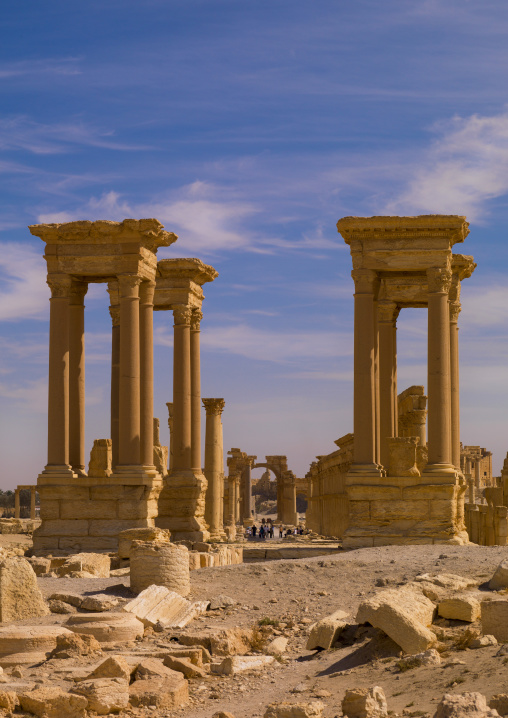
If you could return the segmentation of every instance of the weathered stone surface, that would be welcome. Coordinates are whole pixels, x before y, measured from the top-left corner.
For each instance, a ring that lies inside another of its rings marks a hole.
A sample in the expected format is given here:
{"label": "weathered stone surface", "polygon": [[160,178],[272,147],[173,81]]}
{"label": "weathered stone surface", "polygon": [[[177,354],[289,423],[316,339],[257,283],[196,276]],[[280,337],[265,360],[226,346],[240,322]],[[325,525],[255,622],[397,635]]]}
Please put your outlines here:
{"label": "weathered stone surface", "polygon": [[173,656],[169,653],[164,659],[164,665],[173,670],[182,673],[187,678],[205,678],[207,674],[202,667],[197,666],[192,663],[189,658]]}
{"label": "weathered stone surface", "polygon": [[133,541],[130,551],[130,587],[137,594],[153,584],[165,587],[183,596],[188,596],[190,589],[188,549],[184,546],[174,544],[167,542],[157,543],[153,542]]}
{"label": "weathered stone surface", "polygon": [[36,617],[48,615],[50,611],[37,584],[36,574],[28,561],[20,557],[10,557],[0,561],[0,622],[6,623],[18,620],[23,618]]}
{"label": "weathered stone surface", "polygon": [[144,628],[142,623],[134,616],[127,613],[109,613],[99,614],[76,614],[68,618],[66,625],[70,630],[80,634],[86,634],[94,636],[100,643],[132,641],[139,637],[143,636]]}
{"label": "weathered stone surface", "polygon": [[188,702],[188,683],[181,673],[176,673],[170,678],[154,678],[143,680],[137,680],[129,687],[130,701],[134,707],[147,707],[163,709],[169,709],[178,707],[184,705]]}
{"label": "weathered stone surface", "polygon": [[421,574],[415,578],[415,582],[428,582],[452,592],[464,591],[465,589],[470,588],[478,584],[478,582],[474,579],[452,574],[447,574],[443,573],[434,575],[430,574]]}
{"label": "weathered stone surface", "polygon": [[192,647],[182,648],[184,647],[171,648],[168,654],[171,657],[184,658],[188,658],[192,664],[202,668],[204,663],[211,663],[211,657],[208,651],[202,646],[197,647]]}
{"label": "weathered stone surface", "polygon": [[234,655],[224,659],[217,670],[217,673],[224,675],[234,675],[249,671],[258,671],[264,669],[275,661],[273,656],[259,655],[252,656]]}
{"label": "weathered stone surface", "polygon": [[422,594],[410,589],[402,589],[396,590],[388,589],[361,603],[357,612],[356,621],[361,624],[369,623],[373,626],[381,629],[407,653],[418,653],[426,650],[436,644],[436,635],[426,627],[431,624],[435,608],[434,604]]}
{"label": "weathered stone surface", "polygon": [[475,692],[470,693],[456,694],[445,694],[440,702],[434,715],[434,718],[494,718],[499,715],[496,710],[490,709],[487,704],[485,697],[482,694]]}
{"label": "weathered stone surface", "polygon": [[171,534],[169,530],[162,529],[155,527],[138,528],[128,529],[121,532],[118,537],[118,553],[121,558],[125,559],[130,558],[130,553],[133,540],[136,541],[166,543],[170,541]]}
{"label": "weathered stone surface", "polygon": [[348,614],[343,611],[339,610],[320,620],[311,626],[310,634],[306,646],[306,650],[323,649],[328,650],[334,643],[343,629],[347,624],[345,620]]}
{"label": "weathered stone surface", "polygon": [[195,632],[183,633],[178,636],[178,640],[181,645],[186,646],[201,646],[206,650],[210,652],[211,650],[211,636],[212,634],[208,631],[201,632]]}
{"label": "weathered stone surface", "polygon": [[473,622],[479,619],[481,613],[480,602],[475,598],[471,596],[457,596],[457,597],[446,599],[438,604],[438,613],[441,617],[456,620],[460,620],[468,622]]}
{"label": "weathered stone surface", "polygon": [[252,630],[236,628],[224,629],[210,635],[210,643],[211,653],[215,656],[225,656],[244,655],[251,650]]}
{"label": "weathered stone surface", "polygon": [[214,718],[236,718],[230,712],[226,711],[218,711],[211,717]]}
{"label": "weathered stone surface", "polygon": [[64,692],[61,688],[54,686],[42,687],[27,693],[20,693],[19,698],[20,704],[24,710],[41,718],[85,718],[87,705],[87,700],[80,696],[70,693]]}
{"label": "weathered stone surface", "polygon": [[58,576],[64,576],[75,573],[85,572],[95,577],[109,578],[110,565],[111,561],[109,556],[105,554],[95,553],[80,553],[69,557],[62,566],[57,569]]}
{"label": "weathered stone surface", "polygon": [[492,696],[488,703],[489,707],[497,712],[500,716],[504,716],[508,715],[508,693],[503,693]]}
{"label": "weathered stone surface", "polygon": [[146,625],[151,626],[159,624],[167,628],[182,628],[197,616],[206,611],[209,602],[190,602],[177,593],[163,586],[152,585],[145,589],[133,600],[123,606],[123,610],[134,615]]}
{"label": "weathered stone surface", "polygon": [[264,652],[268,655],[277,656],[282,655],[286,651],[288,643],[288,639],[283,636],[279,636],[274,639],[264,648]]}
{"label": "weathered stone surface", "polygon": [[52,614],[53,613],[63,615],[76,613],[77,611],[76,607],[62,601],[56,600],[48,600],[48,606]]}
{"label": "weathered stone surface", "polygon": [[1,626],[0,631],[0,666],[5,667],[39,662],[44,661],[51,652],[56,648],[58,637],[72,635],[68,629],[62,626]]}
{"label": "weathered stone surface", "polygon": [[69,658],[77,656],[87,656],[101,653],[101,648],[100,644],[93,635],[73,633],[65,628],[65,633],[57,636],[56,645],[50,657],[59,658]]}
{"label": "weathered stone surface", "polygon": [[441,658],[439,653],[434,649],[430,649],[428,650],[411,656],[407,656],[397,661],[397,665],[401,671],[402,671],[423,666],[435,666],[441,664]]}
{"label": "weathered stone surface", "polygon": [[232,606],[237,605],[237,601],[230,597],[223,594],[219,594],[219,595],[212,598],[210,600],[209,610],[216,610],[226,608]]}
{"label": "weathered stone surface", "polygon": [[72,690],[71,692],[85,697],[87,701],[87,710],[93,711],[99,715],[107,715],[110,713],[117,713],[126,708],[129,702],[129,686],[128,681],[120,678],[101,678],[79,682]]}
{"label": "weathered stone surface", "polygon": [[51,562],[50,559],[42,557],[30,557],[26,560],[28,560],[36,575],[37,576],[46,573],[50,571]]}
{"label": "weathered stone surface", "polygon": [[155,658],[144,658],[139,664],[135,672],[135,680],[144,680],[152,678],[161,678],[174,677],[174,671],[162,662],[162,660]]}
{"label": "weathered stone surface", "polygon": [[98,612],[107,611],[119,605],[120,601],[117,597],[101,594],[96,595],[86,596],[83,600],[80,608],[84,610]]}
{"label": "weathered stone surface", "polygon": [[484,635],[477,638],[474,638],[469,642],[468,647],[472,649],[476,649],[488,647],[497,645],[498,643],[497,639],[493,635]]}
{"label": "weathered stone surface", "polygon": [[127,681],[130,680],[132,670],[131,667],[121,655],[116,656],[110,656],[92,671],[87,678],[89,679],[104,678],[120,678]]}
{"label": "weathered stone surface", "polygon": [[499,590],[504,588],[508,588],[508,559],[504,559],[497,567],[492,578],[490,579],[489,584],[489,588],[492,590]]}
{"label": "weathered stone surface", "polygon": [[17,705],[19,705],[19,700],[17,695],[15,691],[10,691],[0,690],[0,708],[3,708],[10,712],[12,712]]}
{"label": "weathered stone surface", "polygon": [[492,635],[500,642],[508,642],[508,599],[489,599],[481,602],[481,619],[482,631],[484,635]]}
{"label": "weathered stone surface", "polygon": [[302,702],[296,703],[282,702],[271,704],[268,706],[264,714],[264,718],[322,718],[323,712],[325,707],[323,703],[319,701],[313,701],[311,702]]}
{"label": "weathered stone surface", "polygon": [[343,715],[349,718],[380,718],[388,715],[387,704],[384,692],[382,688],[378,686],[374,686],[370,688],[355,688],[347,690],[341,704]]}
{"label": "weathered stone surface", "polygon": [[61,593],[57,592],[50,595],[49,599],[52,600],[61,601],[69,604],[75,607],[80,608],[84,597],[79,594],[65,593]]}

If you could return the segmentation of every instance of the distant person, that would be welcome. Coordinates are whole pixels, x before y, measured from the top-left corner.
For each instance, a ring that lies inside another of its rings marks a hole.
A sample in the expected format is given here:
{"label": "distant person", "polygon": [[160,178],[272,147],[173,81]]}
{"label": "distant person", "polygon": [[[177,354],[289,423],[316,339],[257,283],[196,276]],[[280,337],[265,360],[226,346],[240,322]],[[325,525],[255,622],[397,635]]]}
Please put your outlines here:
{"label": "distant person", "polygon": [[261,540],[264,540],[265,536],[265,532],[264,527],[265,526],[261,525],[259,531],[259,536]]}
{"label": "distant person", "polygon": [[257,528],[257,526],[255,525],[253,525],[252,530],[252,534],[254,538],[256,538]]}

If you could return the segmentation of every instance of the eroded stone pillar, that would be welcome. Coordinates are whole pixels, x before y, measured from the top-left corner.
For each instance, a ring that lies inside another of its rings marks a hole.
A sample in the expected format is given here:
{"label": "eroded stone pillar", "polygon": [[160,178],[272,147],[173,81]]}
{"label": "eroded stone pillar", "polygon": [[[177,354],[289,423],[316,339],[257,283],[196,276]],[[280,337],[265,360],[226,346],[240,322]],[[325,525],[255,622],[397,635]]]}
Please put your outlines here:
{"label": "eroded stone pillar", "polygon": [[205,502],[205,519],[209,527],[211,540],[220,540],[224,535],[223,527],[221,519],[222,488],[223,474],[223,453],[221,443],[222,436],[221,425],[221,415],[225,405],[224,398],[203,398],[202,402],[206,411],[205,460],[204,472],[208,483]]}
{"label": "eroded stone pillar", "polygon": [[355,283],[354,344],[354,461],[350,471],[370,471],[379,472],[376,460],[376,429],[375,340],[374,303],[377,290],[377,275],[375,271],[364,269],[353,269],[352,274]]}
{"label": "eroded stone pillar", "polygon": [[136,275],[120,275],[118,279],[120,296],[120,348],[119,411],[119,452],[118,463],[119,467],[132,466],[140,466],[140,358],[139,335],[139,287],[142,279]]}
{"label": "eroded stone pillar", "polygon": [[70,295],[72,280],[70,276],[63,274],[61,275],[49,275],[47,280],[51,290],[50,309],[49,371],[48,384],[48,463],[45,469],[45,473],[53,473],[73,475],[69,462],[69,312]]}
{"label": "eroded stone pillar", "polygon": [[69,462],[74,472],[79,476],[86,476],[85,453],[85,345],[84,322],[84,297],[89,286],[84,282],[73,280],[70,291],[69,312],[70,321],[69,328]]}
{"label": "eroded stone pillar", "polygon": [[397,435],[393,433],[396,420],[396,387],[396,372],[394,338],[394,327],[396,308],[396,303],[387,301],[379,301],[377,305],[379,336],[379,364],[380,406],[380,462],[384,468],[388,468],[390,461],[390,455],[388,439]]}
{"label": "eroded stone pillar", "polygon": [[451,283],[451,272],[447,269],[431,268],[427,270],[428,288],[428,463],[426,471],[438,471],[442,473],[454,473],[451,452],[451,409],[450,368],[450,323],[448,301],[448,295]]}
{"label": "eroded stone pillar", "polygon": [[21,518],[20,517],[20,490],[16,488],[15,493],[15,510],[14,517],[17,519]]}
{"label": "eroded stone pillar", "polygon": [[451,401],[451,444],[452,462],[456,469],[460,471],[460,404],[459,381],[459,358],[458,317],[461,310],[460,302],[456,301],[449,304],[450,327],[450,379]]}
{"label": "eroded stone pillar", "polygon": [[201,398],[200,371],[200,322],[203,317],[201,310],[193,309],[191,317],[190,340],[190,360],[191,382],[191,462],[192,468],[201,472]]}
{"label": "eroded stone pillar", "polygon": [[120,383],[120,312],[118,283],[116,280],[108,283],[108,291],[110,295],[110,302],[109,310],[112,321],[111,375],[111,384],[110,429],[112,444],[112,464],[113,470],[118,465],[119,445],[119,405]]}
{"label": "eroded stone pillar", "polygon": [[173,402],[167,402],[166,404],[168,411],[168,418],[169,440],[169,472],[173,467]]}
{"label": "eroded stone pillar", "polygon": [[155,471],[153,460],[154,443],[153,432],[153,301],[155,286],[155,281],[144,280],[140,286],[140,301],[139,305],[140,319],[139,335],[140,353],[140,461],[147,471]]}
{"label": "eroded stone pillar", "polygon": [[173,467],[175,471],[180,469],[187,470],[192,469],[191,440],[191,417],[192,413],[191,402],[190,338],[191,309],[185,305],[179,305],[174,307],[174,364],[173,391],[174,431],[173,454]]}

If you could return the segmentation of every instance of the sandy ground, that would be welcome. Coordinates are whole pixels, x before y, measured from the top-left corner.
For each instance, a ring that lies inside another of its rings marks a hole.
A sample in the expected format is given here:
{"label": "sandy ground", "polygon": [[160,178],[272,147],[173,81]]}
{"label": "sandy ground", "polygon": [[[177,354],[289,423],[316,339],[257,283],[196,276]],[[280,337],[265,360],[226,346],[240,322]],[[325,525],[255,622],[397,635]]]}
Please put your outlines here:
{"label": "sandy ground", "polygon": [[[191,704],[176,711],[163,711],[156,715],[186,718],[210,718],[218,710],[228,710],[237,718],[255,718],[262,715],[269,702],[286,700],[295,701],[321,699],[326,706],[324,716],[331,718],[341,714],[340,705],[346,688],[379,685],[385,690],[389,710],[402,715],[433,714],[442,695],[447,692],[481,691],[489,698],[496,693],[508,692],[508,659],[500,646],[458,651],[452,647],[444,653],[442,666],[418,668],[401,673],[396,666],[400,648],[373,629],[350,629],[342,646],[315,654],[305,649],[310,623],[339,609],[349,612],[352,624],[360,601],[380,590],[379,583],[393,587],[406,583],[421,573],[451,573],[475,578],[481,586],[490,578],[499,562],[508,555],[507,547],[482,547],[471,545],[466,547],[444,546],[395,546],[358,550],[309,559],[274,561],[198,570],[191,573],[193,599],[208,599],[223,593],[239,602],[232,608],[211,612],[193,622],[185,630],[202,631],[219,627],[254,626],[264,617],[287,624],[283,629],[276,626],[263,629],[267,635],[286,635],[289,639],[288,651],[282,659],[260,673],[231,677],[211,677],[190,682]],[[128,577],[107,579],[39,579],[40,588],[47,597],[53,592],[108,593],[129,597]],[[140,645],[160,650],[169,644],[176,634],[165,631],[145,637]],[[468,625],[440,619],[444,628]],[[60,622],[66,618],[54,615],[54,622]]]}

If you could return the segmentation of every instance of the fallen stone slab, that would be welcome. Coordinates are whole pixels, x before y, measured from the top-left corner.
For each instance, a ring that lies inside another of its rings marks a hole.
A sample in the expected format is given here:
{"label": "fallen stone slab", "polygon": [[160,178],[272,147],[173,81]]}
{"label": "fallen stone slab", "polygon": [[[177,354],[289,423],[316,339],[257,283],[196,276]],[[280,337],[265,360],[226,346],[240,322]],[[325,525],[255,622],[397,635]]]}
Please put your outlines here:
{"label": "fallen stone slab", "polygon": [[252,640],[253,634],[252,629],[230,628],[221,630],[210,634],[210,647],[212,655],[217,656],[225,656],[244,655],[250,651],[252,647]]}
{"label": "fallen stone slab", "polygon": [[399,670],[404,671],[423,666],[434,666],[441,665],[441,655],[434,649],[431,649],[411,656],[407,656],[397,661],[397,666]]}
{"label": "fallen stone slab", "polygon": [[425,582],[432,583],[439,587],[444,588],[450,591],[462,591],[473,586],[478,585],[478,581],[472,578],[468,578],[453,574],[432,574],[424,573],[414,578],[415,582]]}
{"label": "fallen stone slab", "polygon": [[56,600],[48,600],[48,606],[51,612],[52,613],[62,615],[69,615],[77,612],[77,608],[69,604],[62,601]]}
{"label": "fallen stone slab", "polygon": [[492,635],[500,642],[508,642],[508,598],[496,598],[482,601],[481,606],[481,619],[482,633],[485,635]]}
{"label": "fallen stone slab", "polygon": [[421,594],[411,589],[404,588],[399,590],[390,589],[379,592],[372,598],[361,603],[356,616],[356,620],[359,624],[368,623],[382,630],[407,653],[413,654],[422,652],[435,645],[437,639],[435,634],[427,627],[432,623],[435,607],[431,601]]}
{"label": "fallen stone slab", "polygon": [[492,590],[500,590],[508,587],[508,559],[504,559],[497,567],[492,578],[490,579],[489,584],[489,588]]}
{"label": "fallen stone slab", "polygon": [[341,704],[343,715],[349,718],[383,718],[388,715],[387,702],[383,689],[377,685],[370,688],[355,688],[347,690]]}
{"label": "fallen stone slab", "polygon": [[80,608],[87,611],[100,612],[107,611],[118,606],[122,602],[119,598],[102,594],[95,595],[90,595],[85,597],[82,602]]}
{"label": "fallen stone slab", "polygon": [[173,677],[174,672],[171,668],[166,666],[163,661],[152,657],[146,657],[138,665],[134,675],[136,680],[145,680],[151,678],[164,678]]}
{"label": "fallen stone slab", "polygon": [[95,553],[88,553],[84,552],[68,557],[63,564],[56,569],[58,576],[66,576],[77,573],[85,573],[95,577],[110,578],[110,569],[111,559],[107,554]]}
{"label": "fallen stone slab", "polygon": [[86,698],[70,693],[64,691],[60,688],[55,686],[40,687],[33,691],[19,694],[19,701],[23,710],[41,718],[85,718],[86,714],[87,702]]}
{"label": "fallen stone slab", "polygon": [[50,611],[37,584],[37,577],[30,563],[23,557],[8,557],[0,562],[0,623],[8,623],[22,619],[49,615]]}
{"label": "fallen stone slab", "polygon": [[120,678],[101,678],[98,679],[82,681],[73,688],[71,692],[84,697],[87,701],[87,711],[93,711],[99,715],[107,715],[110,713],[117,713],[128,707],[129,701],[129,686],[128,681]]}
{"label": "fallen stone slab", "polygon": [[340,634],[347,624],[345,620],[348,615],[346,612],[339,610],[320,620],[311,626],[310,633],[306,646],[307,650],[323,649],[327,650],[332,647]]}
{"label": "fallen stone slab", "polygon": [[37,576],[50,572],[51,568],[51,560],[47,558],[43,557],[30,557],[26,559],[28,560],[36,575]]}
{"label": "fallen stone slab", "polygon": [[143,636],[144,632],[144,627],[142,622],[138,620],[135,616],[128,613],[115,613],[111,612],[102,614],[101,613],[75,614],[69,617],[65,625],[69,629],[75,633],[92,635],[101,643],[120,643],[133,641]]}
{"label": "fallen stone slab", "polygon": [[211,662],[211,657],[208,651],[201,646],[197,647],[189,647],[185,648],[181,647],[177,648],[171,648],[167,654],[163,656],[164,659],[167,655],[171,657],[180,658],[188,658],[193,665],[200,667]]}
{"label": "fallen stone slab", "polygon": [[288,640],[285,636],[278,636],[269,643],[264,649],[264,651],[267,655],[278,656],[282,655],[287,650]]}
{"label": "fallen stone slab", "polygon": [[461,694],[445,694],[441,700],[434,715],[434,718],[494,718],[499,716],[498,712],[487,705],[485,696],[477,692],[468,692]]}
{"label": "fallen stone slab", "polygon": [[454,620],[459,620],[469,622],[474,622],[480,618],[481,612],[481,608],[480,601],[471,596],[457,596],[457,597],[446,599],[438,604],[438,613],[441,617]]}
{"label": "fallen stone slab", "polygon": [[502,694],[497,694],[492,696],[488,703],[489,707],[497,712],[500,716],[504,716],[508,715],[508,696],[507,692]]}
{"label": "fallen stone slab", "polygon": [[322,718],[323,712],[325,705],[320,701],[304,702],[292,703],[284,701],[282,702],[270,704],[267,708],[264,714],[264,718]]}
{"label": "fallen stone slab", "polygon": [[207,652],[211,652],[211,632],[207,631],[201,632],[192,632],[183,633],[177,636],[178,641],[181,645],[186,646],[200,646],[204,648]]}
{"label": "fallen stone slab", "polygon": [[97,666],[85,679],[108,678],[120,678],[129,682],[131,677],[132,669],[125,659],[120,655],[116,656],[111,656]]}
{"label": "fallen stone slab", "polygon": [[218,673],[220,675],[235,675],[249,671],[258,671],[262,670],[273,663],[275,659],[273,656],[260,655],[250,656],[240,656],[236,655],[225,658],[214,672]]}
{"label": "fallen stone slab", "polygon": [[192,603],[179,594],[170,590],[166,586],[151,585],[140,593],[137,597],[123,606],[122,610],[135,616],[147,626],[153,627],[158,624],[166,628],[183,628],[197,616],[205,612],[209,601],[202,601]]}
{"label": "fallen stone slab", "polygon": [[73,635],[65,626],[0,626],[0,667],[29,664],[44,661],[57,646],[57,640],[59,636]]}
{"label": "fallen stone slab", "polygon": [[83,600],[83,596],[79,594],[69,593],[56,592],[49,596],[49,600],[61,601],[77,608],[80,608]]}
{"label": "fallen stone slab", "polygon": [[223,594],[218,595],[210,599],[208,610],[218,610],[230,607],[238,604],[238,602],[234,599]]}
{"label": "fallen stone slab", "polygon": [[209,674],[201,667],[197,666],[191,662],[189,658],[179,657],[169,654],[164,659],[163,664],[168,668],[181,673],[188,679],[193,678],[205,678]]}
{"label": "fallen stone slab", "polygon": [[173,709],[186,704],[189,700],[188,689],[188,682],[181,673],[175,673],[175,676],[170,678],[153,678],[140,680],[136,680],[129,688],[129,695],[131,705],[137,708],[142,707],[148,707],[158,709]]}

